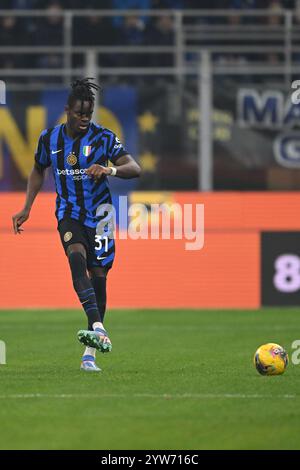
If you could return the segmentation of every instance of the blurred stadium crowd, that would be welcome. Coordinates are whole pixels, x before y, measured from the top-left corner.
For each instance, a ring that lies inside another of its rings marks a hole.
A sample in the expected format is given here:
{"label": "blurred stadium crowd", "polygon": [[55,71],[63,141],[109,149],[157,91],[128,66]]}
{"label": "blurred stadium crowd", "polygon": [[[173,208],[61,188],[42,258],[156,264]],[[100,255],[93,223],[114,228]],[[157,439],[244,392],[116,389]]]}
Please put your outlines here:
{"label": "blurred stadium crowd", "polygon": [[[64,41],[64,28],[62,11],[66,9],[118,9],[127,11],[131,9],[179,9],[183,10],[194,9],[235,9],[239,10],[248,9],[268,9],[274,14],[256,19],[260,24],[279,25],[284,21],[278,13],[284,9],[291,9],[296,11],[295,20],[300,23],[300,0],[146,0],[89,0],[85,1],[77,0],[1,0],[1,9],[44,9],[52,14],[47,17],[31,17],[0,16],[0,46],[62,46]],[[115,45],[142,46],[152,45],[171,46],[175,44],[174,17],[170,16],[159,16],[151,17],[132,15],[124,17],[88,16],[75,18],[72,30],[72,46],[102,46]],[[62,66],[62,54],[27,55],[15,54],[3,54],[0,58],[0,68],[10,69],[26,67],[35,68],[58,68]],[[137,57],[133,54],[129,55],[104,54],[99,59],[99,66],[125,66],[129,67],[135,65],[144,66],[173,66],[175,57],[168,55],[152,54],[145,57]],[[184,21],[192,24],[207,24],[219,22],[221,18],[211,17],[187,17]],[[233,27],[243,24],[247,19],[235,14],[226,18],[225,22]],[[72,66],[81,66],[82,57],[74,57]]]}

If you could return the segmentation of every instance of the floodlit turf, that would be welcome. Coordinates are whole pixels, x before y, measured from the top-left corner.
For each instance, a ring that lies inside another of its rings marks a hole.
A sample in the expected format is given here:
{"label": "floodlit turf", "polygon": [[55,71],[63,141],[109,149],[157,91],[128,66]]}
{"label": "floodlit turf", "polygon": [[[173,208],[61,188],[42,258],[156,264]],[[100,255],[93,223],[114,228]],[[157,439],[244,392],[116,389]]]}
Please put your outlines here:
{"label": "floodlit turf", "polygon": [[103,355],[98,353],[98,363],[104,371],[99,374],[88,374],[79,370],[82,347],[77,341],[75,332],[85,326],[84,313],[76,311],[0,311],[0,340],[5,341],[7,348],[7,365],[0,365],[0,449],[267,449],[300,449],[300,366],[290,364],[284,376],[270,377],[259,376],[252,363],[253,354],[259,345],[269,342],[276,342],[286,347],[291,358],[291,343],[300,337],[300,310],[280,308],[257,311],[110,311],[107,316],[107,327],[113,343],[113,353]]}

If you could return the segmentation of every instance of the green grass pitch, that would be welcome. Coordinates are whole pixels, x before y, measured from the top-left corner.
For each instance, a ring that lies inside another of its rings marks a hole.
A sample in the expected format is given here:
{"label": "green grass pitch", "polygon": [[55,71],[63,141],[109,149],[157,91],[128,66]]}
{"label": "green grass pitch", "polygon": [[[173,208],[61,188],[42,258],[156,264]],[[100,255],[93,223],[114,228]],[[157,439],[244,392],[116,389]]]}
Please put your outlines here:
{"label": "green grass pitch", "polygon": [[101,374],[88,374],[79,370],[82,347],[77,341],[76,332],[86,324],[83,311],[0,311],[0,339],[7,344],[7,365],[0,365],[0,449],[156,449],[300,449],[300,367],[291,363],[283,376],[263,377],[256,372],[252,360],[256,347],[267,342],[276,342],[286,347],[291,360],[293,340],[300,339],[300,310],[280,308],[255,311],[116,310],[108,312],[106,325],[113,343],[113,352],[105,355],[98,353],[98,363],[103,370]]}

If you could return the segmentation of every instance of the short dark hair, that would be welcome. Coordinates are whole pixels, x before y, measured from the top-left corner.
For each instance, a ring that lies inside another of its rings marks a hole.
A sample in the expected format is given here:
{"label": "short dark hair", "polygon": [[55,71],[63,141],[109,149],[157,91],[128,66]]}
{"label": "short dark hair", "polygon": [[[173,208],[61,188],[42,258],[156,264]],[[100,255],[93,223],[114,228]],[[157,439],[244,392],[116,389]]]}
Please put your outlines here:
{"label": "short dark hair", "polygon": [[96,83],[89,81],[95,79],[91,78],[84,78],[82,79],[78,79],[74,81],[71,85],[72,90],[69,95],[67,102],[68,106],[72,107],[78,99],[83,102],[88,100],[93,106],[95,97],[93,90],[97,91],[101,89]]}

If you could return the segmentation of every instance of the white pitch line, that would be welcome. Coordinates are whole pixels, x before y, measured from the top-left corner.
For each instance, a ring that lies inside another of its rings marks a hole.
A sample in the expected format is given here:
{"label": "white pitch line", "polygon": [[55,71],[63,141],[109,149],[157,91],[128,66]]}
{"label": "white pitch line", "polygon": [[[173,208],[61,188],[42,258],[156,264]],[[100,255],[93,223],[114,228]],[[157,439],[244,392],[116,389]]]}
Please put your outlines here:
{"label": "white pitch line", "polygon": [[280,395],[247,394],[149,394],[145,393],[129,394],[67,394],[44,394],[36,393],[34,394],[14,394],[0,395],[0,400],[11,399],[28,399],[32,398],[51,399],[92,399],[115,398],[121,398],[125,399],[140,398],[163,399],[236,399],[294,399],[298,398],[298,395],[289,395],[291,394]]}
{"label": "white pitch line", "polygon": [[[286,325],[278,326],[258,325],[260,326],[252,325],[239,326],[236,330],[242,333],[250,331],[268,331],[269,336],[276,333],[286,331],[295,331],[298,327],[298,325]],[[145,327],[136,325],[132,326],[116,326],[110,328],[115,332],[124,332],[139,331],[145,332],[158,331],[173,331],[178,330],[178,326],[166,325],[157,326],[151,325]],[[196,332],[200,334],[204,332],[211,332],[226,331],[233,332],[234,325],[224,325],[220,326],[208,325],[187,325],[179,327],[183,331],[192,332]],[[53,324],[49,325],[36,325],[34,328],[35,331],[42,331],[46,330],[52,332],[65,332],[69,327],[65,327]],[[28,330],[27,325],[18,325],[18,328],[14,325],[1,325],[1,331],[19,331]]]}

